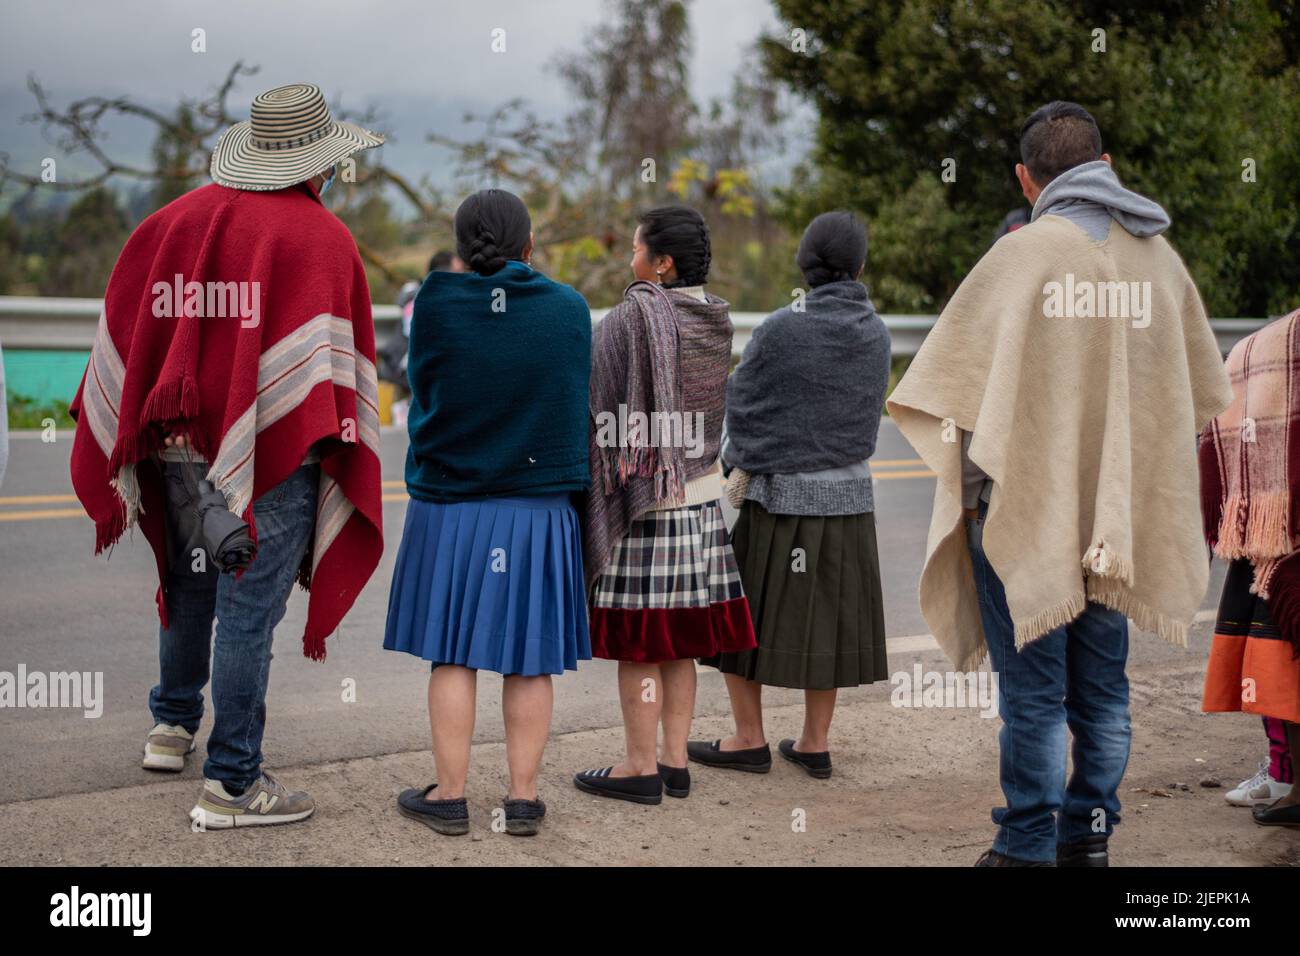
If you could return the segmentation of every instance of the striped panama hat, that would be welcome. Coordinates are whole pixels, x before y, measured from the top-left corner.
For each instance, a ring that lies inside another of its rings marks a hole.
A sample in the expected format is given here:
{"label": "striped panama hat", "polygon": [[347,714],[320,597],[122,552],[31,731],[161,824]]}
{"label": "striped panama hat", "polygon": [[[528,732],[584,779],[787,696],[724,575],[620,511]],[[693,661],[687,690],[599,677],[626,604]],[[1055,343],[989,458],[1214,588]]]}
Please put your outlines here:
{"label": "striped panama hat", "polygon": [[238,123],[224,131],[213,152],[210,169],[212,180],[221,185],[242,190],[263,191],[276,190],[308,180],[355,152],[381,145],[385,137],[353,124],[334,120],[319,87],[309,84],[294,84],[263,92],[252,100],[250,121]]}

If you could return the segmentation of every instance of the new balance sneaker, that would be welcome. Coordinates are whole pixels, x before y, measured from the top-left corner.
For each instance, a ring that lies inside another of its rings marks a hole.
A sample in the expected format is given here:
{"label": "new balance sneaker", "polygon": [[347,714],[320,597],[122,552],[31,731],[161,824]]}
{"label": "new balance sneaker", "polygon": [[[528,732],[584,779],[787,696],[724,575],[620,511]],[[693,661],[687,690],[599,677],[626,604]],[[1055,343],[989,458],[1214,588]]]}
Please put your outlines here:
{"label": "new balance sneaker", "polygon": [[314,802],[307,793],[300,791],[289,791],[266,771],[242,795],[232,796],[220,781],[205,779],[203,791],[197,804],[190,813],[191,819],[199,824],[201,829],[220,829],[297,822],[310,816],[314,811]]}
{"label": "new balance sneaker", "polygon": [[186,756],[195,750],[196,744],[194,736],[180,726],[158,723],[149,733],[145,745],[142,766],[146,769],[178,772],[184,769]]}
{"label": "new balance sneaker", "polygon": [[1254,776],[1242,782],[1235,788],[1225,793],[1225,799],[1230,805],[1247,807],[1266,806],[1291,793],[1292,785],[1279,782],[1270,778],[1267,762],[1261,762],[1259,770]]}

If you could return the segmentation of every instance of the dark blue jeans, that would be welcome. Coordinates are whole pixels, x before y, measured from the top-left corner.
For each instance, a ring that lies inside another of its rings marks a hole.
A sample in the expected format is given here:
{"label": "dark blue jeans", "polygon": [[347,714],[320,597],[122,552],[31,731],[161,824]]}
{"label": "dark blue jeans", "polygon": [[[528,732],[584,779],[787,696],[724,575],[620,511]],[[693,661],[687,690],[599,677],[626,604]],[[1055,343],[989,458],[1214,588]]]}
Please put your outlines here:
{"label": "dark blue jeans", "polygon": [[[205,568],[194,571],[195,558],[173,534],[172,516],[168,516],[171,555],[167,599],[169,627],[160,629],[160,683],[150,691],[150,708],[155,722],[177,725],[196,733],[204,712],[203,688],[211,677],[215,721],[208,741],[204,776],[244,790],[260,777],[266,709],[265,704],[274,629],[284,615],[290,590],[313,533],[320,465],[304,465],[255,501],[253,510],[259,548],[256,557],[241,577],[219,573],[204,555]],[[164,481],[178,474],[177,469],[192,468],[196,479],[204,478],[207,466],[163,462]],[[212,639],[214,616],[217,623],[214,649]]]}
{"label": "dark blue jeans", "polygon": [[[992,820],[999,828],[992,849],[1020,860],[1054,861],[1057,844],[1075,842],[1092,834],[1110,834],[1120,821],[1118,790],[1129,759],[1131,739],[1127,678],[1128,626],[1125,615],[1091,601],[1077,619],[1016,650],[1013,627],[1002,584],[982,551],[982,519],[967,519],[966,526],[983,626],[993,668],[998,675],[999,711],[1003,724],[1000,734],[1000,780],[1007,806],[993,809]],[[1073,771],[1067,783],[1067,728],[1073,736]]]}

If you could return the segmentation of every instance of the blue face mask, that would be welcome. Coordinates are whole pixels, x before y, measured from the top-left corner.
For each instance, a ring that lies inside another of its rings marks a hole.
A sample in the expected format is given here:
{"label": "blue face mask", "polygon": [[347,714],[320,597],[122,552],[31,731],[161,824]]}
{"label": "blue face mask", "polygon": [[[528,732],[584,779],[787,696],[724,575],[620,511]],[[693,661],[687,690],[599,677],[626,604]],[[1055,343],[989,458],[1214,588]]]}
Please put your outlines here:
{"label": "blue face mask", "polygon": [[330,174],[324,181],[319,189],[318,196],[323,199],[324,195],[332,184],[336,177],[337,173],[336,167],[331,167]]}

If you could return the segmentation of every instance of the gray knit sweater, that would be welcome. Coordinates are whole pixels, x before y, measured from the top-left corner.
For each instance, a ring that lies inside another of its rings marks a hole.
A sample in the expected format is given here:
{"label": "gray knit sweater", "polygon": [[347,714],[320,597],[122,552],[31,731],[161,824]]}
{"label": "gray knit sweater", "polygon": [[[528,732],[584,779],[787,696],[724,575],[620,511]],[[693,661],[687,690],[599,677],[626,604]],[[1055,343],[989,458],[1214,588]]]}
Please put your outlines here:
{"label": "gray knit sweater", "polygon": [[840,281],[818,286],[806,295],[803,312],[786,306],[760,323],[727,385],[727,435],[722,452],[724,464],[742,469],[752,475],[745,495],[772,513],[817,516],[856,514],[873,511],[872,481],[867,460],[873,454],[889,375],[890,347],[888,332],[859,281]]}

